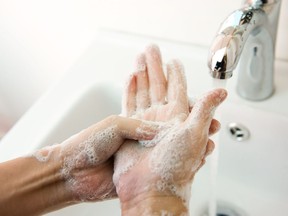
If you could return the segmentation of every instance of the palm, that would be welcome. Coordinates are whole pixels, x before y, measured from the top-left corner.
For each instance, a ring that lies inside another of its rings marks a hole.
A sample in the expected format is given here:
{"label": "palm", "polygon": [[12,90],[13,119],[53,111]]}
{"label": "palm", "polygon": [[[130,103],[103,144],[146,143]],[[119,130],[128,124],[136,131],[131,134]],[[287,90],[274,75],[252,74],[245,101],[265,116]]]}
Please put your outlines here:
{"label": "palm", "polygon": [[[126,116],[146,120],[158,122],[166,122],[178,118],[182,120],[186,119],[189,113],[188,99],[187,95],[186,82],[182,66],[178,61],[171,62],[167,67],[167,81],[163,72],[160,54],[157,47],[151,47],[146,50],[145,56],[140,56],[137,61],[138,65],[143,66],[137,68],[145,69],[132,76],[129,81],[126,92],[125,99],[123,104]],[[119,192],[120,187],[119,182],[121,180],[123,171],[129,169],[129,174],[132,176],[137,175],[140,169],[142,174],[147,171],[148,157],[153,151],[157,151],[157,148],[146,148],[139,145],[131,145],[131,141],[126,141],[118,151],[115,157],[115,167],[114,182]]]}
{"label": "palm", "polygon": [[[139,118],[143,120],[159,122],[166,122],[176,117],[180,114],[181,114],[181,109],[178,109],[180,108],[176,106],[168,103],[169,104],[157,105],[156,107],[152,107],[146,110],[145,111],[145,112],[140,114],[140,116],[136,116]],[[179,106],[181,106],[180,104]]]}
{"label": "palm", "polygon": [[[209,110],[212,111],[211,107],[218,105],[219,101],[213,100],[218,97],[212,94],[203,100],[207,102],[195,107],[195,110],[202,111],[195,114],[189,114],[189,109],[186,82],[181,64],[177,61],[172,61],[167,67],[167,81],[164,75],[159,51],[156,47],[151,47],[137,60],[138,64],[142,70],[138,70],[130,79],[127,87],[123,105],[124,115],[140,119],[158,122],[168,122],[168,130],[166,134],[158,139],[155,147],[148,148],[136,142],[138,141],[127,140],[118,151],[115,156],[113,180],[119,197],[122,201],[138,195],[151,186],[160,188],[164,185],[168,188],[173,181],[185,183],[190,182],[198,168],[205,162],[204,158],[214,147],[214,143],[208,139],[209,134],[214,132],[211,126],[213,123],[217,125],[217,121],[212,122],[212,116]],[[142,67],[146,63],[146,67]],[[170,120],[173,124],[169,124]]]}

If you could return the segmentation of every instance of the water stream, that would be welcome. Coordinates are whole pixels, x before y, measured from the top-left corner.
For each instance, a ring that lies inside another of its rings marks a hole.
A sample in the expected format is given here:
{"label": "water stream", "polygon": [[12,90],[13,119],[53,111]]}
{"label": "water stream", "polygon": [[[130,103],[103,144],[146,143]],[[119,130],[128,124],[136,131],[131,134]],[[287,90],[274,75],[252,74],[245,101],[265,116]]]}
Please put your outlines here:
{"label": "water stream", "polygon": [[[217,214],[217,196],[216,192],[217,188],[217,177],[218,169],[219,149],[220,141],[219,137],[219,133],[217,133],[211,137],[215,144],[215,148],[211,156],[210,157],[210,191],[209,210],[209,216],[216,216]],[[212,79],[212,88],[222,88],[226,89],[226,80],[214,79]],[[218,110],[215,114],[214,118],[221,122],[221,110],[219,113],[219,107]]]}

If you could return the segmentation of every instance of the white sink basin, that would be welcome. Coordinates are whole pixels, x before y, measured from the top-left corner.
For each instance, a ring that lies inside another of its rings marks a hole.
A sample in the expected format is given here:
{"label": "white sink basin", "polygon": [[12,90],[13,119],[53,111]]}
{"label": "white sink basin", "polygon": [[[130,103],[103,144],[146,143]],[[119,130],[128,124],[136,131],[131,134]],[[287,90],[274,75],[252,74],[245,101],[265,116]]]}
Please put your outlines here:
{"label": "white sink basin", "polygon": [[[222,115],[221,119],[222,129],[219,136],[219,150],[218,173],[216,181],[216,194],[217,200],[226,202],[227,207],[233,206],[237,209],[244,211],[245,215],[258,216],[267,216],[272,215],[283,216],[288,214],[288,161],[287,156],[288,146],[287,131],[288,117],[260,110],[246,106],[234,104],[227,102],[222,105],[221,111]],[[196,178],[192,191],[192,207],[195,211],[195,215],[200,215],[209,198],[209,194],[213,188],[206,189],[211,180],[210,167],[206,166],[201,170]],[[247,140],[240,142],[232,138],[229,126],[231,122],[240,124],[249,130],[250,136]],[[202,198],[197,197],[198,195]]]}
{"label": "white sink basin", "polygon": [[53,128],[46,136],[38,146],[44,146],[49,145],[54,143],[58,143],[63,141],[72,135],[93,124],[102,120],[106,117],[113,114],[119,114],[121,110],[121,96],[122,90],[118,87],[113,86],[108,84],[103,84],[99,83],[84,90],[80,96],[75,99],[72,104],[62,117],[58,121]]}
{"label": "white sink basin", "polygon": [[[201,94],[211,88],[211,79],[206,67],[207,52],[208,48],[162,41],[110,32],[101,32],[96,40],[83,56],[67,74],[65,78],[56,85],[34,105],[9,133],[5,136],[0,145],[0,161],[4,161],[30,152],[43,146],[61,142],[71,135],[111,114],[119,114],[122,88],[128,75],[133,71],[133,62],[135,57],[146,45],[152,41],[160,45],[165,63],[170,58],[178,58],[182,60],[186,69],[189,94],[195,96]],[[244,213],[241,215],[266,216],[276,215],[281,216],[288,215],[288,160],[285,156],[288,151],[288,139],[286,138],[288,121],[288,105],[287,101],[288,93],[288,64],[284,62],[276,62],[275,80],[276,84],[276,93],[269,99],[262,102],[249,102],[238,97],[234,91],[235,78],[228,81],[229,99],[222,105],[222,128],[219,138],[219,167],[217,179],[216,196],[219,201],[230,203]],[[209,162],[198,174],[192,187],[191,215],[200,216],[209,201],[211,192],[210,181],[210,167]],[[64,209],[48,215],[89,215],[97,213],[99,215],[120,215],[120,208],[118,200],[99,203],[82,204]],[[240,123],[250,131],[250,139],[240,142],[233,140],[227,127],[230,122]]]}

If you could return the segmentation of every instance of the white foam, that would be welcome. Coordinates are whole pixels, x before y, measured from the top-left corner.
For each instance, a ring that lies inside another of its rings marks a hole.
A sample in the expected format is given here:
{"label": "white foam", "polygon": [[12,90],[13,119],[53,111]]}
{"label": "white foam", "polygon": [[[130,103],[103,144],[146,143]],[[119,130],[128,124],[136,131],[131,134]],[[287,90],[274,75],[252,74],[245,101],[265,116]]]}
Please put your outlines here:
{"label": "white foam", "polygon": [[[137,104],[145,104],[144,106],[145,109],[150,106],[150,99],[149,92],[144,90],[140,90],[136,92],[138,93],[137,94],[136,98]],[[145,111],[140,109],[142,108],[137,107],[137,112],[143,112]]]}
{"label": "white foam", "polygon": [[161,216],[174,216],[176,215],[172,212],[169,212],[165,210],[161,210],[160,213]]}
{"label": "white foam", "polygon": [[79,134],[61,145],[60,156],[63,160],[63,166],[61,170],[61,174],[66,180],[67,188],[75,194],[77,194],[79,198],[84,201],[89,200],[105,198],[110,196],[110,193],[105,192],[105,190],[111,188],[115,189],[114,185],[112,181],[105,186],[99,187],[94,191],[90,188],[87,188],[85,181],[91,181],[89,175],[85,176],[81,176],[81,170],[89,169],[89,167],[94,167],[100,164],[105,161],[116,151],[118,147],[117,143],[119,143],[122,138],[115,133],[116,126],[111,126],[103,130],[92,132],[89,131],[90,135],[86,138],[84,137],[86,136],[85,131]]}
{"label": "white foam", "polygon": [[[191,185],[188,178],[186,178],[187,182],[179,184],[177,179],[182,176],[190,173],[191,175],[196,172],[200,165],[205,151],[200,152],[200,156],[198,155],[199,153],[198,149],[194,149],[192,144],[199,142],[198,137],[202,136],[195,136],[195,134],[192,134],[185,129],[180,127],[180,123],[176,124],[174,123],[173,125],[165,135],[162,141],[157,141],[158,145],[154,147],[152,154],[150,156],[149,163],[149,167],[151,171],[160,177],[155,186],[158,191],[169,191],[173,194],[182,199],[187,209],[189,209],[189,203],[191,191]],[[188,148],[187,149],[187,145],[192,147]]]}
{"label": "white foam", "polygon": [[[67,166],[66,169],[71,169],[79,167],[79,166],[96,165],[107,159],[107,155],[109,155],[114,147],[115,148],[117,141],[122,138],[116,136],[116,126],[112,126],[99,131],[93,132],[87,137],[89,138],[84,138],[82,134],[78,134],[78,137],[74,137],[74,140],[78,140],[85,139],[79,144],[75,145],[68,142],[62,147],[61,151],[61,155],[67,155],[67,151],[69,156],[64,158],[67,162]],[[81,160],[84,164],[78,164]]]}
{"label": "white foam", "polygon": [[141,158],[141,155],[147,151],[147,148],[142,147],[137,141],[131,140],[127,140],[116,153],[114,159],[114,168],[113,181],[115,185],[116,185],[118,190],[121,189],[120,178],[123,174],[127,173],[130,169],[136,165]]}
{"label": "white foam", "polygon": [[[142,146],[147,147],[152,147],[156,145],[159,141],[165,137],[169,131],[171,127],[171,123],[167,124],[164,124],[159,122],[158,124],[159,126],[159,133],[157,133],[155,137],[151,140],[139,140],[139,142]],[[144,132],[142,127],[138,127],[140,128],[137,128],[136,132],[141,133],[146,133]]]}
{"label": "white foam", "polygon": [[55,146],[53,145],[51,146],[47,146],[41,149],[36,151],[30,155],[28,156],[32,156],[34,157],[40,162],[45,162],[49,161],[51,155],[53,151]]}
{"label": "white foam", "polygon": [[141,54],[136,58],[135,71],[136,72],[144,72],[146,69],[145,55]]}

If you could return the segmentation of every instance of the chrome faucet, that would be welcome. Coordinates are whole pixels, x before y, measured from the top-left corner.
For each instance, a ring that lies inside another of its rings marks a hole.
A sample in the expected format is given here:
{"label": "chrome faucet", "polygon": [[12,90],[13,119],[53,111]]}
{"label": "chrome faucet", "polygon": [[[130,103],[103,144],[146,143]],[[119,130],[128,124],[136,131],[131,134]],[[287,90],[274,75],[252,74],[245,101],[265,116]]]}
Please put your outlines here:
{"label": "chrome faucet", "polygon": [[258,100],[263,100],[271,96],[274,91],[274,66],[275,44],[281,0],[245,0],[243,8],[235,11],[230,15],[226,19],[222,24],[213,42],[209,52],[208,61],[208,67],[213,78],[224,79],[232,77],[233,72],[239,61],[238,70],[237,92],[240,96],[246,99],[255,101]]}

